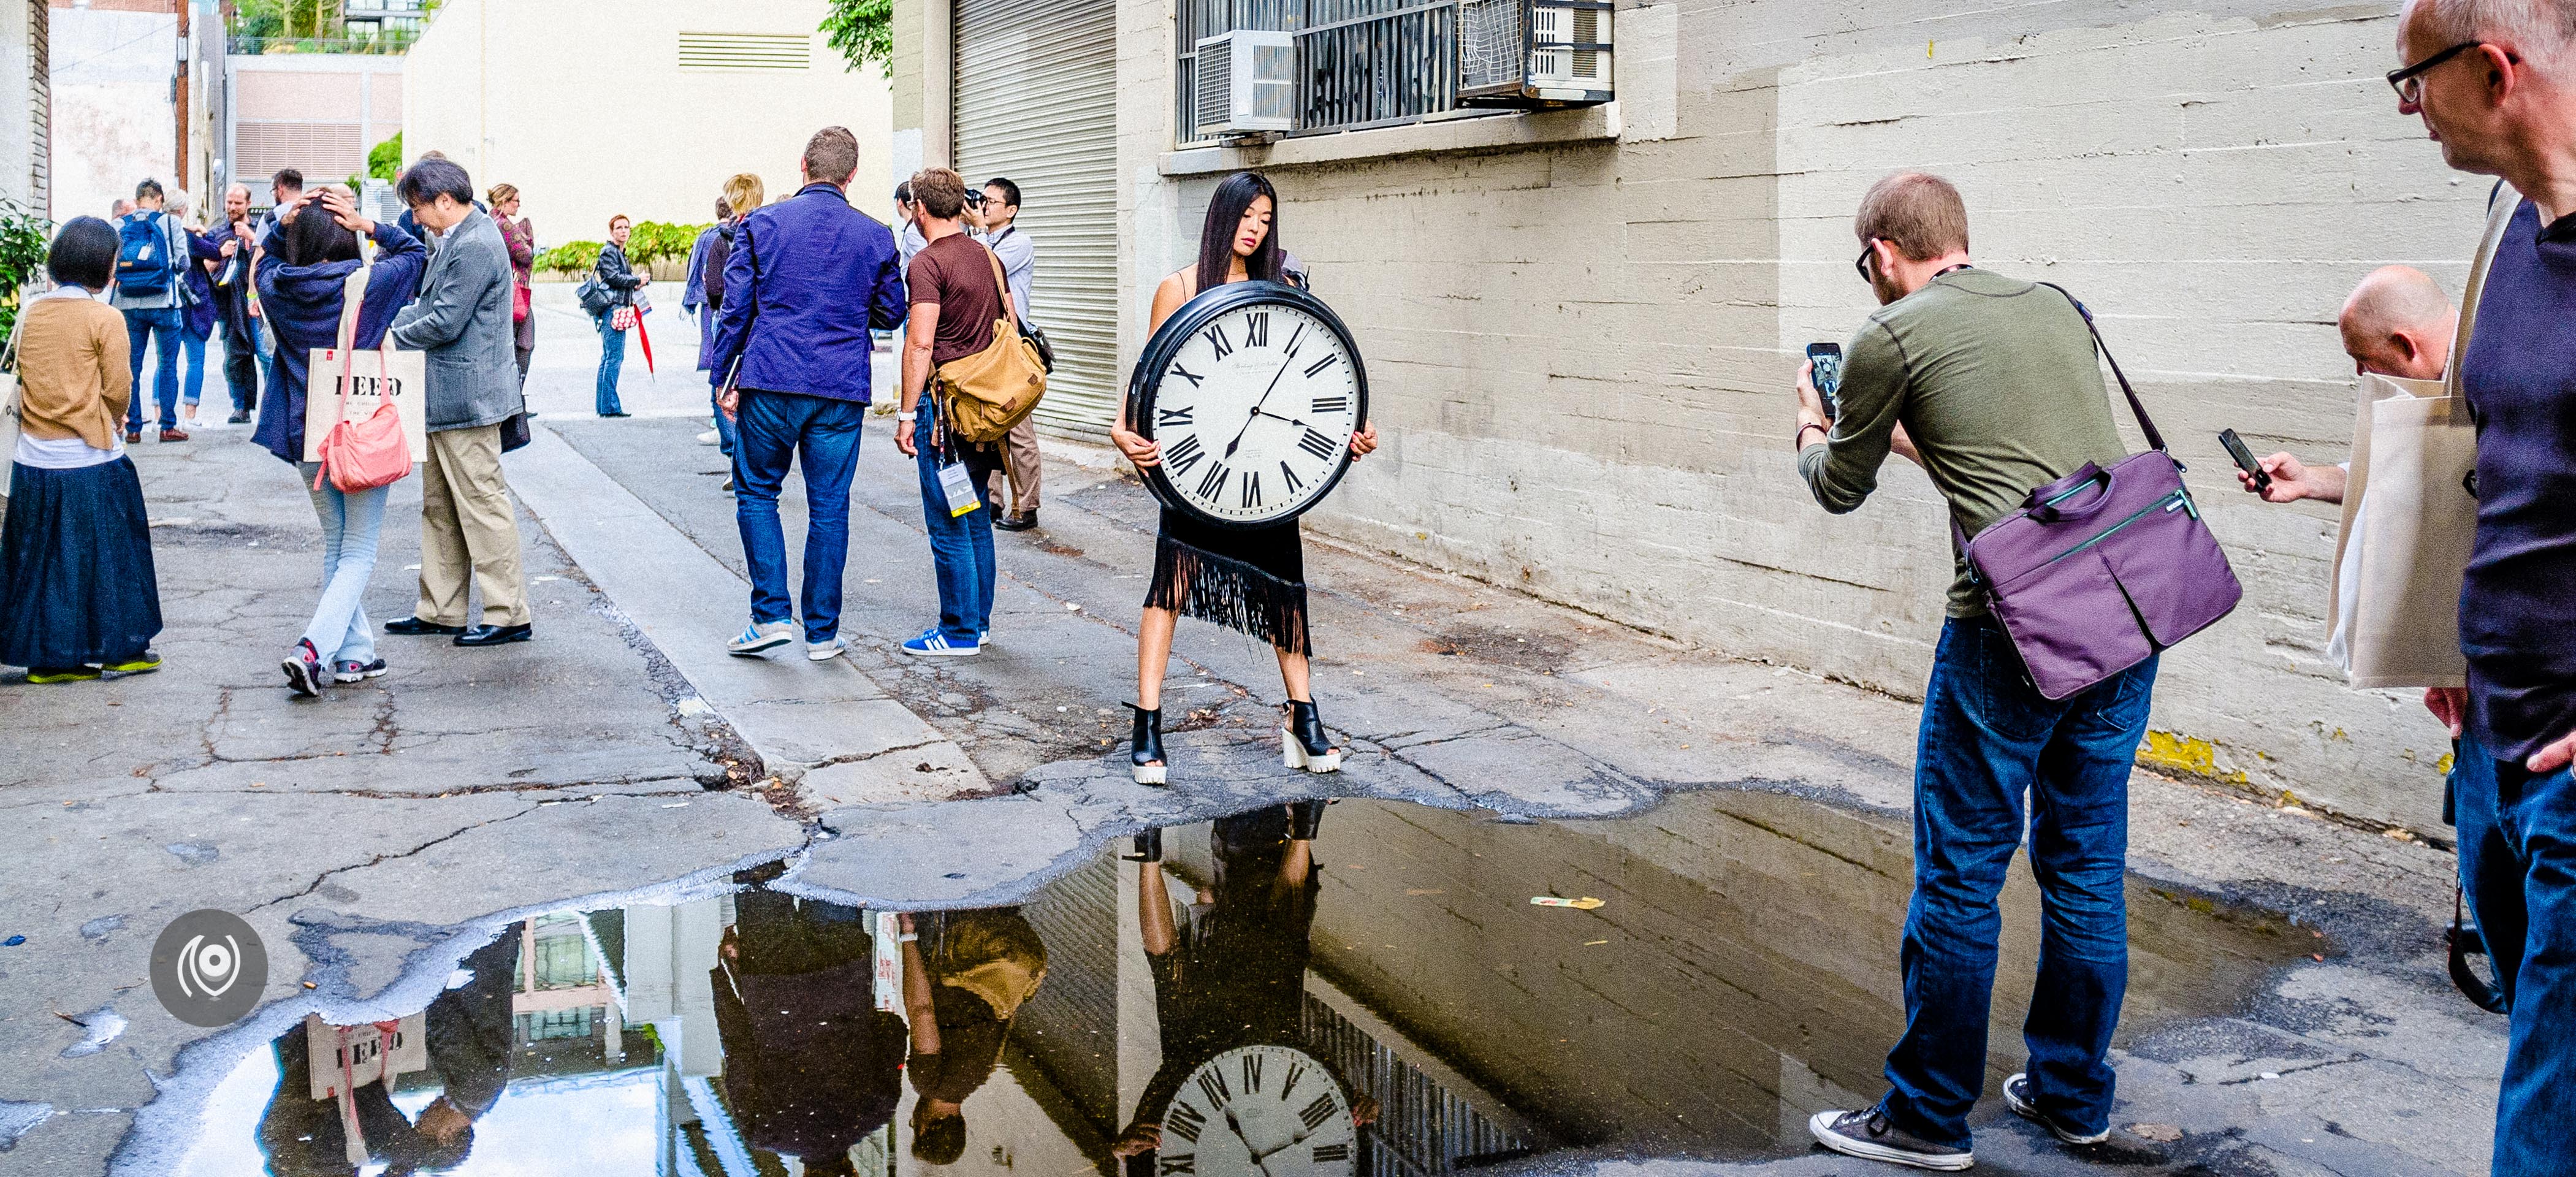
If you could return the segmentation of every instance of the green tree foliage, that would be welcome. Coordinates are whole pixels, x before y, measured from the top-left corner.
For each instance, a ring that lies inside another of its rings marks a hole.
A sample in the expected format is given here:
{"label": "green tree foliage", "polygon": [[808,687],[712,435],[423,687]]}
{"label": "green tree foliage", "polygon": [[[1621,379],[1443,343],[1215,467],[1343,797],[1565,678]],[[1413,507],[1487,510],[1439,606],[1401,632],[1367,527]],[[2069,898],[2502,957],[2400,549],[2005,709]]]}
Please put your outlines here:
{"label": "green tree foliage", "polygon": [[827,34],[828,43],[843,54],[852,72],[861,71],[871,63],[890,70],[892,49],[891,26],[892,0],[829,0],[829,10],[820,28]]}
{"label": "green tree foliage", "polygon": [[43,265],[54,226],[48,219],[26,210],[11,199],[0,198],[0,339],[14,327],[19,308],[21,288]]}
{"label": "green tree foliage", "polygon": [[576,277],[589,271],[603,248],[603,243],[596,241],[572,241],[542,252],[534,259],[533,268],[542,271],[555,272]]}
{"label": "green tree foliage", "polygon": [[[712,224],[679,224],[645,221],[634,223],[625,249],[630,263],[642,269],[664,259],[686,259],[698,235]],[[532,264],[535,269],[579,277],[591,269],[604,245],[596,241],[573,241],[540,253]]]}
{"label": "green tree foliage", "polygon": [[394,135],[370,148],[367,157],[367,177],[390,181],[398,178],[403,159],[403,135],[398,130]]}

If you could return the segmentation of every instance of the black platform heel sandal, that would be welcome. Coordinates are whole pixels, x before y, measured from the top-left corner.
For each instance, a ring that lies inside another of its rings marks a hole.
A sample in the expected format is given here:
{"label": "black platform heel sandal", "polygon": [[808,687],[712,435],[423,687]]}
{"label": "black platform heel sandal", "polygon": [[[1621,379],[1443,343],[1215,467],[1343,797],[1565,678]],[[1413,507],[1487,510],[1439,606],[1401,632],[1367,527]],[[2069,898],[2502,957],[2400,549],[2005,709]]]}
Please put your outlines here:
{"label": "black platform heel sandal", "polygon": [[1135,713],[1132,734],[1131,769],[1133,781],[1140,784],[1166,786],[1168,781],[1168,759],[1162,742],[1161,713],[1159,709],[1148,710],[1133,704],[1126,704]]}
{"label": "black platform heel sandal", "polygon": [[1313,841],[1318,836],[1326,808],[1331,802],[1327,799],[1312,799],[1291,803],[1289,807],[1289,825],[1287,837],[1289,841]]}
{"label": "black platform heel sandal", "polygon": [[1150,828],[1133,835],[1131,852],[1121,855],[1123,860],[1142,863],[1160,863],[1163,857],[1162,832],[1161,828]]}
{"label": "black platform heel sandal", "polygon": [[1290,700],[1286,706],[1287,720],[1283,728],[1283,759],[1286,767],[1316,773],[1330,773],[1340,771],[1341,751],[1331,746],[1324,732],[1314,702]]}

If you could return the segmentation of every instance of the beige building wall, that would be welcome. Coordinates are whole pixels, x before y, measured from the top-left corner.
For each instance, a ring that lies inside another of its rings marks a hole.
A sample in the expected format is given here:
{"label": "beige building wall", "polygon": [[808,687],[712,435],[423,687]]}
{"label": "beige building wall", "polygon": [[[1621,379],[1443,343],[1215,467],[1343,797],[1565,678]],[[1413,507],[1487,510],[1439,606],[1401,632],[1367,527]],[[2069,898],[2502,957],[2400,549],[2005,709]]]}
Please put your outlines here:
{"label": "beige building wall", "polygon": [[178,44],[176,15],[169,11],[136,11],[101,6],[88,8],[53,7],[50,14],[53,167],[50,216],[59,222],[80,215],[108,216],[114,200],[131,197],[137,182],[149,176],[169,186],[176,183],[177,120],[172,98]]}
{"label": "beige building wall", "polygon": [[[619,5],[613,21],[591,0],[449,0],[410,51],[403,108],[407,160],[435,148],[466,166],[479,190],[499,181],[518,185],[542,246],[603,238],[611,215],[691,224],[708,220],[724,179],[740,171],[760,174],[772,201],[796,191],[802,147],[815,130],[837,123],[857,134],[861,154],[854,203],[883,220],[891,216],[891,201],[873,180],[888,173],[888,84],[879,70],[853,74],[817,30],[825,12],[823,0],[773,0],[722,5],[646,0]],[[682,65],[683,34],[764,34],[806,42],[802,68],[709,68]]]}
{"label": "beige building wall", "polygon": [[395,55],[282,53],[232,56],[227,60],[232,77],[234,176],[251,187],[255,205],[269,202],[268,181],[278,170],[291,167],[303,172],[309,182],[340,182],[365,170],[368,149],[401,131],[406,57]]}
{"label": "beige building wall", "polygon": [[1212,184],[1232,167],[1261,166],[1283,190],[1282,233],[1362,344],[1385,448],[1308,519],[1317,530],[1382,552],[1475,576],[1742,657],[1778,662],[1913,698],[1922,693],[1952,565],[1939,498],[1920,472],[1894,462],[1858,514],[1827,516],[1794,474],[1791,383],[1806,341],[1846,339],[1874,304],[1852,270],[1851,212],[1869,182],[1900,167],[1943,172],[1965,190],[1981,265],[2065,285],[2089,302],[2182,461],[2248,592],[2234,616],[2165,657],[2146,762],[2437,834],[2446,737],[2407,692],[2352,692],[2322,659],[2325,579],[2338,521],[2332,508],[2264,506],[2238,490],[2214,433],[2234,426],[2256,447],[2341,459],[2352,422],[2352,378],[2331,321],[2348,287],[2379,263],[2414,262],[2457,291],[2488,184],[2451,175],[2380,79],[2394,63],[2392,13],[2238,1],[1960,10],[1920,0],[1864,6],[1623,2],[1617,14],[1619,102],[1604,108],[1354,132],[1237,151],[1172,149],[1172,0],[1120,0],[1121,358],[1133,363],[1154,282],[1186,261]]}

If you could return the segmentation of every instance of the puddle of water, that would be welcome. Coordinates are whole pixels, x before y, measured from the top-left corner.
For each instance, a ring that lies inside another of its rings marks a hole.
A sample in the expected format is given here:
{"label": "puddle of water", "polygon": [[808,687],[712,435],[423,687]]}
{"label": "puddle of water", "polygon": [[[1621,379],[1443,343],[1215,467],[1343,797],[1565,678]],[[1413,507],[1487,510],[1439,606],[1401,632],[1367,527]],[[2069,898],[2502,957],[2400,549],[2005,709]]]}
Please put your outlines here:
{"label": "puddle of water", "polygon": [[[735,893],[678,904],[560,912],[524,922],[469,956],[422,1015],[348,1030],[310,1020],[239,1063],[213,1092],[178,1174],[645,1172],[723,1177],[853,1173],[996,1177],[1024,1168],[1053,1177],[1414,1177],[1564,1150],[1729,1157],[1804,1150],[1806,1114],[1875,1098],[1883,1053],[1902,1027],[1894,951],[1911,876],[1904,836],[1866,819],[1775,795],[1715,793],[1676,797],[1645,816],[1597,823],[1519,822],[1395,803],[1348,801],[1330,807],[1314,840],[1295,840],[1284,806],[1161,832],[1163,861],[1147,865],[1107,851],[1012,907],[903,915],[793,898],[746,874]],[[2124,1033],[2227,1011],[2271,969],[2313,948],[2307,933],[2257,916],[2216,915],[2131,887],[2132,975]],[[2037,890],[2022,873],[2008,886],[1993,1078],[2019,1065],[2018,1026],[2036,951]],[[1533,896],[1600,899],[1591,909],[1533,906]]]}

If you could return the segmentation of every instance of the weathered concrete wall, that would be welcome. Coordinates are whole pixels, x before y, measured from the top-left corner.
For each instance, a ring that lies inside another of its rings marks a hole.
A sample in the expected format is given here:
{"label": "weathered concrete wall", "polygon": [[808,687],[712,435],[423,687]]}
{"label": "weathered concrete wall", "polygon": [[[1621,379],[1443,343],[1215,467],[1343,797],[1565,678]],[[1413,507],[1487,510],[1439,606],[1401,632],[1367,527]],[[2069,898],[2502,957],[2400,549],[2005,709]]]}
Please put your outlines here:
{"label": "weathered concrete wall", "polygon": [[[542,245],[603,238],[610,216],[688,223],[707,221],[725,178],[744,170],[761,175],[771,201],[796,192],[802,148],[816,129],[837,124],[852,130],[861,146],[855,202],[881,219],[891,212],[874,179],[889,174],[887,80],[877,69],[853,73],[817,30],[826,9],[821,0],[710,7],[678,0],[644,0],[619,6],[617,21],[602,23],[597,5],[581,0],[449,0],[409,53],[402,110],[407,158],[437,148],[467,166],[479,188],[506,181],[519,186]],[[811,63],[807,69],[683,69],[677,64],[681,31],[809,35]]]}
{"label": "weathered concrete wall", "polygon": [[33,210],[34,182],[35,121],[30,112],[35,91],[32,70],[35,55],[31,43],[31,8],[22,5],[0,5],[0,195]]}
{"label": "weathered concrete wall", "polygon": [[131,197],[136,184],[147,176],[173,185],[177,130],[172,100],[177,41],[175,14],[90,8],[56,8],[51,11],[52,121],[53,156],[51,216],[58,221],[81,215],[107,216],[115,199]]}
{"label": "weathered concrete wall", "polygon": [[[1617,112],[1578,132],[1570,115],[1531,116],[1523,142],[1440,149],[1422,127],[1366,132],[1399,154],[1283,165],[1313,140],[1232,156],[1265,168],[1284,192],[1281,232],[1361,339],[1387,444],[1311,521],[1320,531],[1728,651],[1800,666],[1911,697],[1921,693],[1952,562],[1936,494],[1917,470],[1891,467],[1879,497],[1854,516],[1824,515],[1794,478],[1789,387],[1804,342],[1845,338],[1873,305],[1851,269],[1850,214],[1866,184],[1893,169],[1932,168],[1961,183],[1984,265],[2070,286],[2090,303],[2183,461],[2248,590],[2235,616],[2167,656],[2147,761],[2437,834],[2443,735],[2406,692],[2351,692],[2322,660],[2322,600],[2336,522],[2331,508],[2265,506],[2238,492],[2214,433],[2232,425],[2256,445],[2340,460],[2349,431],[2352,380],[2330,321],[2352,282],[2386,261],[2414,262],[2457,288],[2487,185],[2451,175],[2379,80],[2394,61],[2388,8],[2302,9],[2287,3],[2048,3],[1966,13],[1919,0],[1836,7],[1771,0],[1693,0],[1621,6]],[[1152,285],[1187,259],[1214,175],[1171,154],[1172,0],[1121,0],[1119,68],[1122,359],[1141,346]]]}

